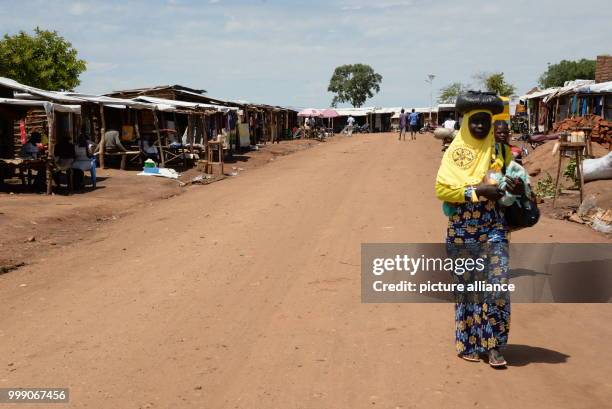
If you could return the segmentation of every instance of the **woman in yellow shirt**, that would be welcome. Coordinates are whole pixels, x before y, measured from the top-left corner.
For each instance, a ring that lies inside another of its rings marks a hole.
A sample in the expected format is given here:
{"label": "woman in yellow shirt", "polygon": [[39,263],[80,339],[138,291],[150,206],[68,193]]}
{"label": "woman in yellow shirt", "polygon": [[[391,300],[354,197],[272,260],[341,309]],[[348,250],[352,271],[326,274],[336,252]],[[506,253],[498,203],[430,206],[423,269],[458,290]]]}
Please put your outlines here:
{"label": "woman in yellow shirt", "polygon": [[[472,256],[486,255],[486,269],[479,275],[455,275],[456,279],[473,282],[481,278],[490,283],[508,283],[508,227],[503,214],[503,210],[496,201],[506,193],[488,179],[488,171],[498,172],[506,165],[511,161],[512,157],[507,146],[495,142],[492,126],[492,116],[503,111],[503,102],[492,93],[469,92],[459,96],[455,107],[463,116],[462,125],[457,135],[445,153],[437,176],[435,188],[437,197],[444,202],[444,212],[449,218],[446,243],[451,254],[465,254],[466,249]],[[456,348],[460,357],[470,361],[479,361],[481,354],[488,354],[489,364],[496,367],[505,366],[506,362],[497,347],[507,344],[510,319],[510,303],[507,294],[491,293],[478,297],[461,295],[455,302],[455,322]],[[513,194],[523,194],[525,186],[521,180],[506,178],[506,190]],[[502,156],[502,149],[506,150]]]}

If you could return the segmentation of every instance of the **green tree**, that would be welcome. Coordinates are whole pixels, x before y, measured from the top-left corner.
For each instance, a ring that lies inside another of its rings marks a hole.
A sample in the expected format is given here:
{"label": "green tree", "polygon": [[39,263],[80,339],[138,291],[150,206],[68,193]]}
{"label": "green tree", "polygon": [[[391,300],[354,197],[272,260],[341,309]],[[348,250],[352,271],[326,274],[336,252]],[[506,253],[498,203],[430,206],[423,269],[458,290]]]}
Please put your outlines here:
{"label": "green tree", "polygon": [[581,59],[576,61],[563,60],[556,64],[549,65],[546,71],[539,77],[539,85],[544,88],[564,86],[565,81],[580,79],[595,79],[595,70],[596,64],[595,60]]}
{"label": "green tree", "polygon": [[454,82],[440,89],[440,93],[438,97],[438,103],[454,103],[458,95],[463,91],[467,90],[467,86],[459,82]]}
{"label": "green tree", "polygon": [[490,92],[494,92],[501,96],[510,96],[515,92],[516,88],[514,85],[510,84],[505,81],[503,72],[489,74],[484,80],[484,85],[486,90]]}
{"label": "green tree", "polygon": [[336,68],[330,80],[328,91],[336,94],[332,101],[332,106],[336,107],[338,103],[348,102],[354,107],[361,107],[367,99],[372,97],[380,91],[380,84],[382,80],[382,76],[374,71],[373,68],[365,64],[350,64],[340,66]]}
{"label": "green tree", "polygon": [[18,34],[10,36],[6,33],[0,41],[0,76],[7,77],[24,84],[48,90],[60,91],[71,90],[80,84],[79,75],[86,70],[86,62],[78,58],[77,50],[73,48],[71,43],[67,41],[55,31],[42,30],[36,26],[33,36],[21,30]]}

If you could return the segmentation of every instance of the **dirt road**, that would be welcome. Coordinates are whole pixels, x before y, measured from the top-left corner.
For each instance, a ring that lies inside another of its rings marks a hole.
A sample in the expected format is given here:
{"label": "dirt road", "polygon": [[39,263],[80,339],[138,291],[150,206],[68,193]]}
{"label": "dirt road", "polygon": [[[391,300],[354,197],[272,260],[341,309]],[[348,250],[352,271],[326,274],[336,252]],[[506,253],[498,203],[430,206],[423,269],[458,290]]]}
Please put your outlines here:
{"label": "dirt road", "polygon": [[[513,305],[511,345],[505,355],[512,364],[506,371],[496,371],[483,364],[463,362],[454,356],[452,305],[360,304],[360,242],[435,242],[443,240],[445,221],[431,188],[440,157],[439,143],[430,139],[399,142],[390,134],[345,137],[311,148],[223,182],[193,189],[180,196],[153,203],[138,213],[106,226],[87,240],[51,252],[44,260],[0,277],[0,387],[70,387],[72,407],[107,408],[533,408],[601,408],[609,405],[612,389],[609,364],[612,360],[612,308],[608,305]],[[536,228],[515,234],[514,241],[605,241],[584,227],[546,218]]]}

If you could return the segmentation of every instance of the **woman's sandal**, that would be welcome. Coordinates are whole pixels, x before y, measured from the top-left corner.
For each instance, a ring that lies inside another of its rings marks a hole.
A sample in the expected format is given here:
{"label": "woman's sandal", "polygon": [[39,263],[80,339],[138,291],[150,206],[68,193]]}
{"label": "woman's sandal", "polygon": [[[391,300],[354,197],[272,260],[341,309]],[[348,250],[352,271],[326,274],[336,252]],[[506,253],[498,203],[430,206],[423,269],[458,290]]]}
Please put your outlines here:
{"label": "woman's sandal", "polygon": [[506,361],[499,351],[499,350],[495,349],[491,349],[489,352],[489,365],[495,368],[499,368],[506,367],[507,363]]}
{"label": "woman's sandal", "polygon": [[467,361],[474,362],[479,362],[480,360],[479,354],[477,353],[474,353],[470,354],[460,354],[459,357]]}

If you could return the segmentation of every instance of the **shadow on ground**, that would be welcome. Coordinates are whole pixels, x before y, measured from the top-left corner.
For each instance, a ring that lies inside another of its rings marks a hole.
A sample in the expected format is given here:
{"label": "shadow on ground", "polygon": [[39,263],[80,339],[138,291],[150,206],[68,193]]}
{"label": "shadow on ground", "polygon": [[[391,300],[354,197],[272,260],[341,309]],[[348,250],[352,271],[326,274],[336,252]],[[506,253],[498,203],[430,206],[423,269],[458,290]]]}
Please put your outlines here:
{"label": "shadow on ground", "polygon": [[567,362],[569,355],[545,348],[519,344],[513,344],[505,346],[502,352],[508,362],[508,366],[525,366],[529,364],[536,363],[559,364]]}

